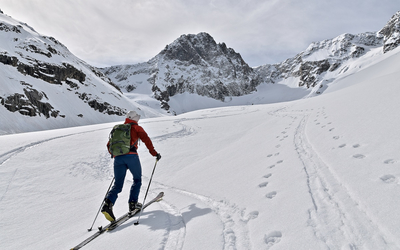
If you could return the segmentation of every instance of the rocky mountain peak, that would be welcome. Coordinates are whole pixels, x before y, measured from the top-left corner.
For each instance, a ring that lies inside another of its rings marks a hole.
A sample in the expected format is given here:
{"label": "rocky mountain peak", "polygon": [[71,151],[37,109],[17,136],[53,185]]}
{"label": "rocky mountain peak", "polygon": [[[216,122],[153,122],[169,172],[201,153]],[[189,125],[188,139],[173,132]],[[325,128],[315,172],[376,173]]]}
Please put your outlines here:
{"label": "rocky mountain peak", "polygon": [[164,50],[159,53],[165,56],[165,59],[170,60],[177,60],[185,63],[189,65],[190,64],[205,66],[215,65],[217,59],[227,58],[227,61],[238,63],[241,65],[249,67],[242,58],[240,54],[235,52],[232,48],[228,48],[225,43],[217,44],[212,36],[205,32],[201,32],[196,35],[192,34],[184,35],[181,36],[172,43],[166,46]]}
{"label": "rocky mountain peak", "polygon": [[181,36],[163,49],[158,55],[144,64],[132,65],[130,68],[125,66],[106,68],[103,72],[119,83],[121,87],[129,92],[137,89],[143,82],[136,80],[145,77],[147,82],[151,84],[154,98],[160,101],[163,108],[169,111],[169,103],[170,97],[179,94],[187,93],[210,97],[222,101],[227,97],[244,95],[256,90],[255,87],[259,84],[258,77],[254,74],[254,70],[243,60],[240,54],[235,52],[232,48],[228,48],[225,43],[220,44],[215,42],[214,38],[207,33],[203,32],[198,34],[190,34]]}
{"label": "rocky mountain peak", "polygon": [[400,45],[400,11],[399,11],[395,14],[394,14],[385,27],[381,29],[378,33],[384,37],[384,45],[383,49],[385,53],[392,50]]}

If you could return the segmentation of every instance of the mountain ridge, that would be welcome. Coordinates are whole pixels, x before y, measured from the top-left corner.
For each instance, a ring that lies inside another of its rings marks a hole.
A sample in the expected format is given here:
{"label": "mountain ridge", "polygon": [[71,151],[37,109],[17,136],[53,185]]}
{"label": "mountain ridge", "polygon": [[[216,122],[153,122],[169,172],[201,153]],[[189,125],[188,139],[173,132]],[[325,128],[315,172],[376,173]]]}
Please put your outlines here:
{"label": "mountain ridge", "polygon": [[[395,13],[383,28],[377,32],[367,32],[354,35],[345,33],[334,38],[312,43],[306,49],[295,56],[277,64],[267,64],[251,68],[239,54],[224,43],[217,43],[211,35],[205,32],[180,36],[147,62],[130,65],[120,65],[99,69],[86,63],[72,54],[65,45],[54,38],[40,35],[33,28],[6,15],[0,11],[0,76],[2,91],[0,95],[0,114],[3,119],[16,120],[16,127],[0,128],[0,134],[84,125],[121,120],[126,111],[132,109],[138,111],[144,118],[170,114],[174,115],[205,108],[239,105],[264,104],[295,100],[322,94],[325,90],[339,78],[360,71],[400,45],[400,11]],[[24,123],[31,124],[29,128],[24,127]]]}
{"label": "mountain ridge", "polygon": [[[352,62],[372,52],[376,55],[384,54],[398,47],[400,43],[400,11],[395,13],[385,26],[380,31],[355,34],[345,33],[334,38],[312,43],[306,49],[295,56],[277,64],[267,64],[252,68],[248,65],[238,53],[224,43],[217,44],[210,34],[204,32],[180,36],[157,55],[145,63],[115,66],[100,69],[126,93],[135,92],[140,93],[139,85],[149,83],[151,87],[151,95],[160,102],[162,108],[174,114],[179,113],[180,106],[170,107],[171,99],[182,94],[194,94],[218,100],[220,106],[236,97],[255,94],[265,84],[282,84],[288,86],[290,91],[294,88],[302,88],[304,93],[300,98],[322,93],[337,77],[349,72]],[[249,104],[248,99],[239,104]],[[380,52],[375,49],[383,47]],[[271,102],[264,98],[266,104]]]}

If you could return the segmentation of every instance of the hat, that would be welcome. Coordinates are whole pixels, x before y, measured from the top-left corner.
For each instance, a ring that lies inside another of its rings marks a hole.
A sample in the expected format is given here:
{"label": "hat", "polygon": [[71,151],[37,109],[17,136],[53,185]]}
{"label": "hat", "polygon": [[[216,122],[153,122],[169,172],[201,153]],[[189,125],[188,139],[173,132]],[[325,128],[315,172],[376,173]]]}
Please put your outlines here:
{"label": "hat", "polygon": [[141,116],[134,111],[129,111],[126,116],[128,119],[133,120],[137,122],[139,121],[140,117]]}

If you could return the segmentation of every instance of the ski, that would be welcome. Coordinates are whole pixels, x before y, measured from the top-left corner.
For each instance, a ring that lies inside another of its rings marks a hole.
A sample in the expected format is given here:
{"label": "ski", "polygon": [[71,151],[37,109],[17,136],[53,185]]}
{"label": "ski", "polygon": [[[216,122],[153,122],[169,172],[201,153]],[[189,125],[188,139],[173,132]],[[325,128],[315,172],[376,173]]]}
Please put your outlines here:
{"label": "ski", "polygon": [[[132,212],[128,212],[120,217],[116,220],[110,223],[103,227],[99,227],[97,232],[73,248],[70,249],[72,250],[76,250],[81,248],[96,238],[104,232],[113,230],[140,212],[140,211],[141,210],[137,209]],[[161,201],[164,195],[164,192],[160,192],[155,198],[145,204],[142,208],[143,210],[150,205],[155,202]]]}
{"label": "ski", "polygon": [[141,211],[139,209],[135,209],[135,210],[126,214],[121,218],[110,225],[110,226],[106,228],[106,231],[111,231],[118,227]]}
{"label": "ski", "polygon": [[[113,230],[127,221],[131,218],[133,217],[141,211],[140,209],[135,209],[133,212],[127,213],[127,216],[124,216],[114,223],[107,228],[106,231],[111,231]],[[155,202],[157,202],[161,200],[163,198],[164,194],[163,192],[160,192],[155,198],[144,205],[142,209],[146,208],[149,205]]]}

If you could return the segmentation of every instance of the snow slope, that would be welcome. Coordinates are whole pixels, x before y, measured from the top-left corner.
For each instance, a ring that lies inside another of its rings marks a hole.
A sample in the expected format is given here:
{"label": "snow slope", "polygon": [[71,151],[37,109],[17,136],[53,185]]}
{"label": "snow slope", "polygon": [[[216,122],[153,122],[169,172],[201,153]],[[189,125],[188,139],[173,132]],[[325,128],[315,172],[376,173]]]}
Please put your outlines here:
{"label": "snow slope", "polygon": [[119,121],[128,110],[136,110],[144,116],[147,116],[113,85],[102,73],[75,56],[63,45],[53,38],[40,35],[33,28],[6,15],[0,11],[0,118],[0,135],[7,134],[94,124]]}
{"label": "snow slope", "polygon": [[[106,233],[87,245],[84,249],[310,249],[400,249],[400,229],[397,224],[400,219],[400,157],[399,107],[400,49],[388,53],[377,63],[357,73],[332,82],[325,94],[317,97],[275,104],[228,107],[196,111],[173,117],[144,119],[139,123],[145,128],[163,157],[158,164],[150,190],[149,198],[161,191],[165,192],[164,200],[151,206],[144,212],[139,226],[133,226],[133,219],[111,233]],[[93,233],[88,231],[112,178],[112,161],[107,154],[105,146],[109,132],[114,123],[0,136],[0,249],[70,249]],[[142,200],[155,161],[142,144],[139,151],[143,168]],[[128,173],[124,189],[115,206],[116,216],[127,211],[127,201],[131,177]],[[106,225],[107,221],[100,215],[94,226]]]}

